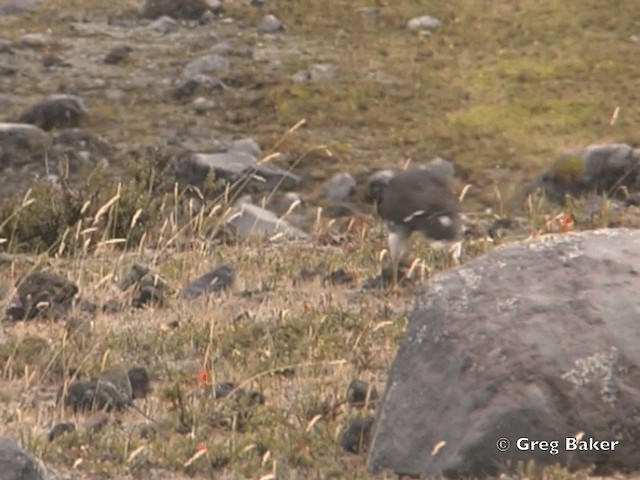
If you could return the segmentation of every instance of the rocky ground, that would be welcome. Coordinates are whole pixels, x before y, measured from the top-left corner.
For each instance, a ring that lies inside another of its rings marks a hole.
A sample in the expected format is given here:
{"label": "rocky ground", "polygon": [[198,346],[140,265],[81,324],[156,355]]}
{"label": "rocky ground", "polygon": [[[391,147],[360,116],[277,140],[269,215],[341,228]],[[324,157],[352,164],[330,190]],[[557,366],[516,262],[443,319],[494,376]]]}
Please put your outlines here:
{"label": "rocky ground", "polygon": [[[43,313],[32,295],[14,304],[19,278],[33,271],[55,272],[78,288],[65,291],[60,309],[47,314],[58,321],[5,322],[0,338],[3,387],[1,416],[6,429],[64,478],[161,478],[367,478],[363,457],[355,445],[340,446],[341,432],[352,418],[366,418],[371,402],[354,406],[347,388],[355,378],[381,389],[415,292],[424,278],[446,267],[444,258],[419,241],[412,254],[427,261],[416,265],[398,296],[379,288],[385,233],[371,206],[371,177],[379,170],[433,162],[451,171],[456,193],[464,193],[466,260],[502,242],[553,231],[638,225],[638,94],[635,63],[640,39],[640,15],[635,1],[590,0],[573,4],[530,0],[514,3],[460,1],[420,5],[403,0],[393,2],[229,0],[205,8],[204,2],[78,1],[0,0],[0,249],[0,303],[10,313]],[[55,401],[59,387],[77,379],[87,380],[114,366],[126,371],[140,365],[149,371],[153,392],[131,401],[140,409],[111,413],[106,424]],[[215,278],[230,285],[194,299],[186,284],[225,263],[234,269]],[[268,237],[297,237],[295,243],[253,241],[244,226],[257,217]],[[75,423],[77,431],[49,442],[46,436],[56,422]],[[226,381],[244,389],[249,397],[213,395]],[[149,269],[128,285],[121,283],[136,263]],[[179,6],[170,19],[153,8]]]}

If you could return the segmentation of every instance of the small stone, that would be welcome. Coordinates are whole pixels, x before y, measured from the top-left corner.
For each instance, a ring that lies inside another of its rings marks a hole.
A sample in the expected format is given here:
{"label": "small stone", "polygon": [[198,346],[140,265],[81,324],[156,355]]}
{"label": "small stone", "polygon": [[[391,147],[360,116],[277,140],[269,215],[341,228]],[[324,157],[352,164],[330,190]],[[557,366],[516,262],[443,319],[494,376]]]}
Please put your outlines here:
{"label": "small stone", "polygon": [[199,97],[194,99],[192,103],[193,108],[196,113],[201,114],[205,113],[210,110],[215,106],[211,101],[203,97]]}
{"label": "small stone", "polygon": [[177,30],[179,26],[176,20],[169,16],[164,15],[158,18],[149,24],[147,28],[153,31],[162,35],[166,35],[173,32]]}
{"label": "small stone", "polygon": [[356,186],[356,181],[352,175],[348,173],[340,173],[333,176],[326,184],[324,188],[324,195],[328,200],[336,202],[347,202]]}
{"label": "small stone", "polygon": [[132,305],[134,308],[155,307],[160,307],[164,305],[164,293],[158,286],[150,284],[142,285],[137,288],[132,299]]}
{"label": "small stone", "polygon": [[207,74],[211,73],[215,74],[220,73],[227,73],[230,69],[230,63],[228,59],[221,55],[213,53],[215,54],[208,54],[191,61],[185,66],[182,76],[186,78],[201,74]]}
{"label": "small stone", "polygon": [[323,280],[323,285],[346,285],[354,283],[355,279],[354,275],[348,272],[342,268],[340,268],[329,273]]}
{"label": "small stone", "polygon": [[51,442],[61,436],[65,434],[74,432],[76,429],[75,423],[67,422],[65,423],[59,423],[55,425],[50,431],[47,436],[48,441]]}
{"label": "small stone", "polygon": [[227,397],[237,386],[232,382],[221,382],[215,386],[213,393],[214,399],[218,399]]}
{"label": "small stone", "polygon": [[369,388],[369,384],[363,380],[355,379],[350,382],[350,383],[347,389],[346,399],[349,404],[353,406],[363,406],[366,404],[375,404],[379,397],[376,387]]}
{"label": "small stone", "polygon": [[132,389],[131,394],[133,399],[144,398],[152,391],[149,375],[146,369],[142,367],[133,367],[127,372]]}
{"label": "small stone", "polygon": [[422,31],[427,30],[431,31],[436,29],[440,27],[442,23],[439,19],[428,15],[416,17],[408,21],[407,28],[414,31]]}
{"label": "small stone", "polygon": [[267,14],[269,15],[264,16],[260,22],[258,26],[258,32],[263,33],[275,33],[284,30],[284,27],[282,23],[278,18],[271,14]]}
{"label": "small stone", "polygon": [[178,100],[192,96],[196,94],[207,95],[214,95],[222,93],[224,90],[224,85],[219,79],[203,74],[198,74],[183,81],[174,89],[173,93],[174,97]]}
{"label": "small stone", "polygon": [[127,289],[141,281],[150,271],[150,269],[144,265],[134,264],[128,273],[122,277],[120,279],[117,283],[118,288],[122,291],[126,291]]}
{"label": "small stone", "polygon": [[119,45],[110,50],[107,54],[104,59],[104,63],[107,64],[114,65],[119,63],[126,59],[129,55],[132,49],[129,45]]}
{"label": "small stone", "polygon": [[357,418],[350,421],[341,433],[340,440],[340,445],[344,451],[356,454],[362,453],[367,450],[371,442],[372,436],[372,429],[374,421],[374,416],[368,416],[364,418]]}
{"label": "small stone", "polygon": [[205,274],[190,282],[181,292],[180,298],[186,299],[195,298],[204,295],[208,295],[226,290],[232,285],[235,275],[235,270],[233,266],[229,264],[224,264],[217,267],[213,270]]}

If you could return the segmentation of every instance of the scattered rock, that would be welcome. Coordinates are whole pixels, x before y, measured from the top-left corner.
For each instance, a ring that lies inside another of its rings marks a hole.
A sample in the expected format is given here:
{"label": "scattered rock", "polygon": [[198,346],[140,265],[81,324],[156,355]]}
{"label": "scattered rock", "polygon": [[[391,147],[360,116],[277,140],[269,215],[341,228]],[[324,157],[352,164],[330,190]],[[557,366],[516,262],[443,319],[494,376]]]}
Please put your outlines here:
{"label": "scattered rock", "polygon": [[20,15],[30,13],[36,10],[40,7],[39,2],[32,0],[3,0],[0,4],[0,16],[15,15]]}
{"label": "scattered rock", "polygon": [[203,74],[198,74],[184,80],[174,89],[173,94],[176,99],[181,100],[196,95],[213,95],[222,93],[224,90],[224,85],[219,79]]}
{"label": "scattered rock", "polygon": [[235,270],[233,266],[229,264],[224,264],[217,267],[213,270],[205,274],[190,282],[180,293],[180,297],[185,299],[194,298],[203,295],[208,295],[226,290],[232,285],[235,275]]}
{"label": "scattered rock", "polygon": [[225,73],[230,70],[230,61],[225,57],[216,53],[211,53],[190,61],[185,67],[182,74],[183,78],[191,78],[197,75],[206,74],[216,74]]}
{"label": "scattered rock", "polygon": [[80,122],[87,114],[87,110],[81,98],[73,95],[60,94],[50,96],[37,102],[26,109],[20,114],[17,120],[18,122],[31,124],[47,131],[54,129],[70,128],[79,126]]}
{"label": "scattered rock", "polygon": [[217,14],[221,7],[219,1],[213,0],[145,0],[140,9],[141,17],[154,19],[163,16],[168,16],[177,19],[185,19],[198,20],[206,11],[212,11]]}
{"label": "scattered rock", "polygon": [[8,320],[32,319],[39,316],[51,319],[57,319],[67,313],[71,307],[73,298],[78,293],[78,288],[75,284],[56,274],[43,272],[32,272],[17,283],[17,294],[6,309],[6,316]]}
{"label": "scattered rock", "polygon": [[408,21],[407,28],[414,31],[432,31],[437,29],[441,26],[442,22],[438,19],[434,17],[427,15],[416,17]]}
{"label": "scattered rock", "polygon": [[374,416],[368,416],[364,418],[355,418],[349,422],[341,433],[339,443],[343,450],[351,453],[358,454],[368,450],[372,437],[372,429],[374,422]]}
{"label": "scattered rock", "polygon": [[257,28],[259,33],[276,33],[284,30],[284,26],[280,20],[272,14],[268,14],[262,18]]}
{"label": "scattered rock", "polygon": [[593,145],[581,150],[566,153],[554,162],[551,168],[534,180],[533,187],[540,188],[550,200],[560,203],[564,202],[566,196],[578,197],[591,193],[605,193],[609,196],[614,196],[618,194],[621,187],[625,187],[631,192],[636,192],[640,190],[640,156],[631,146],[624,144],[607,144],[605,145]]}
{"label": "scattered rock", "polygon": [[264,238],[274,239],[283,237],[287,239],[303,239],[308,237],[305,233],[289,224],[287,221],[279,218],[272,212],[252,204],[242,202],[236,206],[227,220],[226,224],[232,226],[237,235],[241,238],[259,237]]}
{"label": "scattered rock", "polygon": [[[90,131],[79,129],[67,129],[61,131],[52,138],[51,145],[49,152],[49,160],[51,164],[55,166],[54,171],[61,175],[67,175],[72,178],[76,178],[81,174],[83,169],[87,167],[92,170],[98,165],[108,165],[113,150],[110,144],[102,137]],[[64,163],[63,172],[58,166]]]}
{"label": "scattered rock", "polygon": [[101,372],[97,378],[87,381],[77,381],[69,384],[64,400],[64,405],[73,409],[75,411],[92,411],[99,410],[108,412],[121,410],[130,405],[134,398],[143,398],[150,390],[149,376],[145,369],[140,367],[135,367],[126,372],[120,369],[109,369]]}
{"label": "scattered rock", "polygon": [[324,277],[323,281],[323,285],[347,285],[355,283],[355,278],[353,274],[348,272],[342,268],[338,268],[340,269],[334,270]]}
{"label": "scattered rock", "polygon": [[[537,465],[562,464],[578,470],[595,465],[597,475],[612,471],[638,471],[640,459],[635,450],[640,441],[637,417],[640,394],[640,331],[637,320],[640,313],[640,236],[636,230],[611,229],[560,235],[549,235],[528,241],[505,245],[456,269],[443,272],[430,279],[411,316],[404,341],[392,365],[379,411],[368,465],[374,470],[388,469],[400,475],[434,477],[481,477],[498,475],[500,466],[535,461]],[[560,440],[558,454],[550,455],[548,451],[512,448],[502,453],[494,446],[500,437],[514,442],[519,438]],[[584,439],[619,441],[615,450],[570,451],[565,448],[565,438],[584,431]],[[434,456],[424,454],[443,441],[447,442]]]}
{"label": "scattered rock", "polygon": [[350,173],[341,173],[340,174],[336,174],[328,180],[324,187],[324,195],[328,200],[336,202],[344,202],[348,201],[356,186],[356,180]]}
{"label": "scattered rock", "polygon": [[165,15],[158,18],[149,24],[148,27],[151,30],[162,35],[166,35],[173,32],[177,30],[179,26],[177,21],[171,17]]}
{"label": "scattered rock", "polygon": [[243,186],[247,189],[261,191],[271,191],[278,187],[288,190],[296,187],[301,180],[298,176],[274,166],[259,164],[257,158],[245,153],[233,151],[221,153],[207,154],[196,153],[183,160],[178,166],[176,173],[176,178],[180,183],[193,185],[202,190],[208,175],[213,172],[215,177],[235,186]]}
{"label": "scattered rock", "polygon": [[128,45],[119,45],[112,48],[107,54],[104,59],[104,64],[114,65],[120,63],[127,58],[132,50],[132,47]]}
{"label": "scattered rock", "polygon": [[7,437],[0,437],[0,470],[3,480],[49,480],[49,476],[46,470],[35,457],[18,445],[14,440]]}
{"label": "scattered rock", "polygon": [[37,163],[44,163],[47,143],[46,133],[38,127],[29,124],[11,123],[0,123],[0,169],[4,169],[10,167],[18,167],[26,164]]}
{"label": "scattered rock", "polygon": [[357,406],[374,405],[379,398],[377,390],[374,385],[370,388],[368,383],[362,380],[354,379],[350,383],[347,389],[346,396],[347,403],[352,406]]}
{"label": "scattered rock", "polygon": [[47,436],[48,441],[51,442],[61,436],[65,434],[74,432],[76,429],[75,423],[67,422],[65,423],[59,423],[53,426],[53,427],[49,432]]}

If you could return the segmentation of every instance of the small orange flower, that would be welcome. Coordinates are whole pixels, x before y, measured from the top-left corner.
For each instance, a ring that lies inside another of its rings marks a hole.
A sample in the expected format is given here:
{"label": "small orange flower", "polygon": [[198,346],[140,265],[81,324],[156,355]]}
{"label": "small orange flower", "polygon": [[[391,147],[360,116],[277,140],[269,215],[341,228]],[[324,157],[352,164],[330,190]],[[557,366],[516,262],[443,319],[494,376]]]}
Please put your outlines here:
{"label": "small orange flower", "polygon": [[198,378],[199,382],[203,385],[207,385],[209,381],[209,375],[207,371],[203,369],[201,369],[198,373]]}
{"label": "small orange flower", "polygon": [[562,232],[568,232],[571,228],[573,225],[573,221],[570,215],[564,214],[563,214],[559,216],[560,225]]}

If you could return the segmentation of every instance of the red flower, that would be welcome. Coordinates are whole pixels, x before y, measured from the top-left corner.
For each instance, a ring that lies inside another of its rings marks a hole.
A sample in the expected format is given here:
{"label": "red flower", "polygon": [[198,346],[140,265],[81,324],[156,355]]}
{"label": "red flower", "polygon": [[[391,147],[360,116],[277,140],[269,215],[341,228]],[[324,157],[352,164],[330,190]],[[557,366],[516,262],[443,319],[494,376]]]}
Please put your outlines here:
{"label": "red flower", "polygon": [[198,373],[198,379],[200,383],[204,385],[208,384],[209,380],[209,375],[207,371],[203,369],[201,369]]}
{"label": "red flower", "polygon": [[204,442],[199,442],[196,446],[196,451],[198,452],[202,451],[206,451],[207,449],[207,444]]}
{"label": "red flower", "polygon": [[562,231],[565,232],[569,231],[573,224],[573,221],[570,215],[565,214],[561,214],[559,217],[560,225]]}

